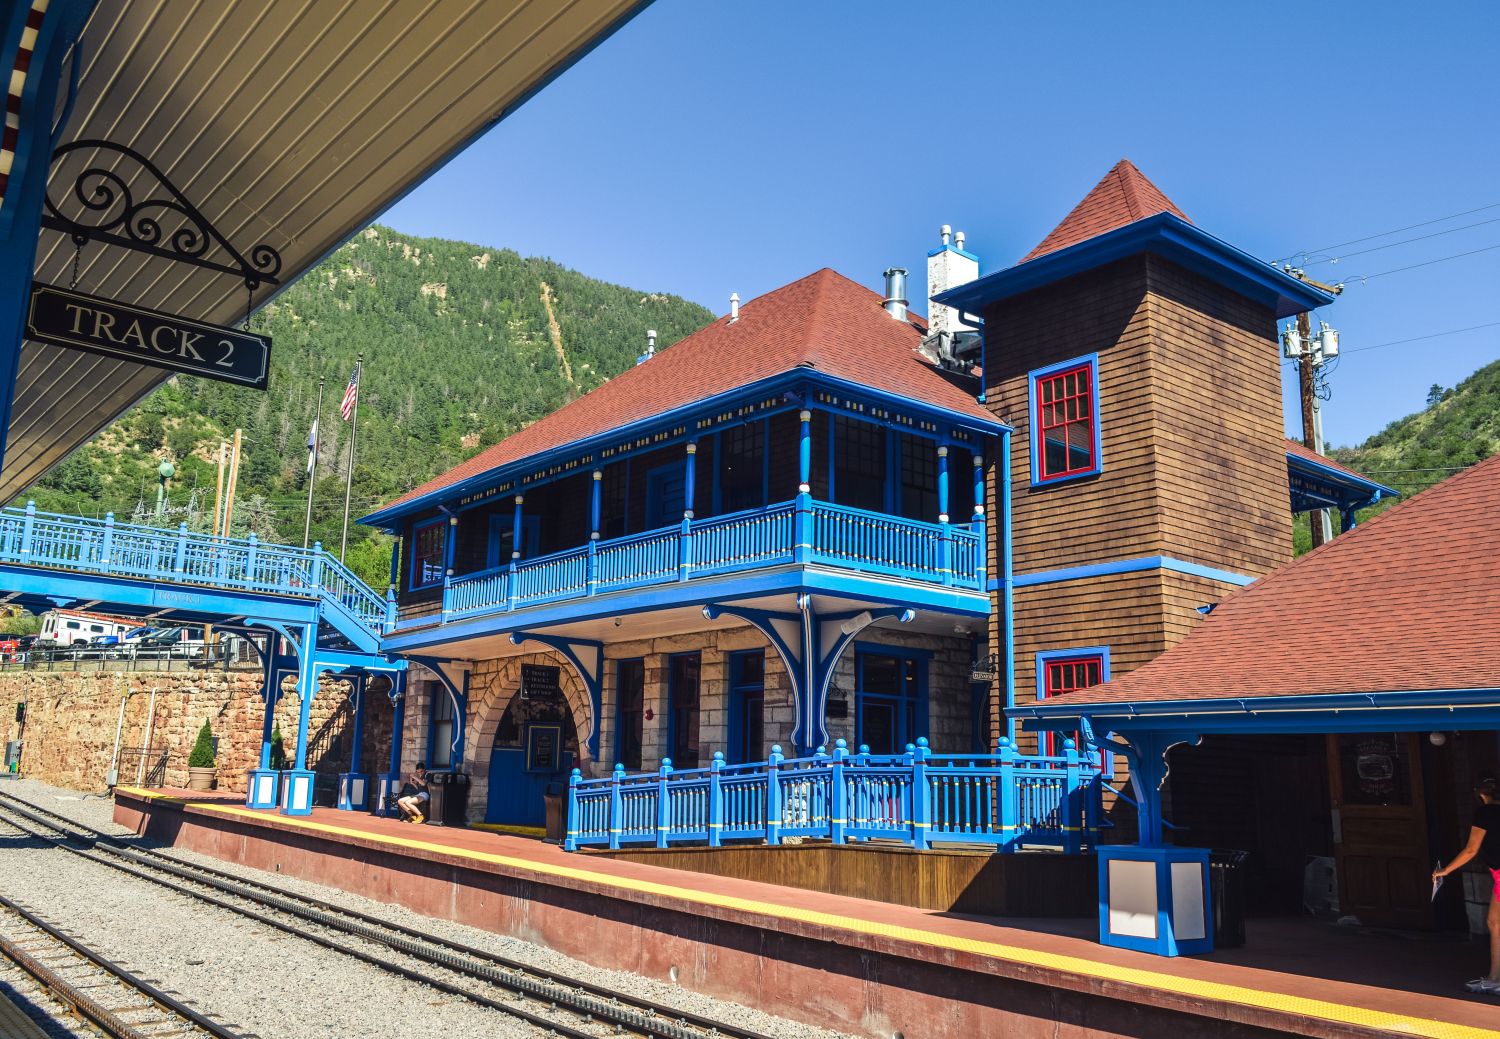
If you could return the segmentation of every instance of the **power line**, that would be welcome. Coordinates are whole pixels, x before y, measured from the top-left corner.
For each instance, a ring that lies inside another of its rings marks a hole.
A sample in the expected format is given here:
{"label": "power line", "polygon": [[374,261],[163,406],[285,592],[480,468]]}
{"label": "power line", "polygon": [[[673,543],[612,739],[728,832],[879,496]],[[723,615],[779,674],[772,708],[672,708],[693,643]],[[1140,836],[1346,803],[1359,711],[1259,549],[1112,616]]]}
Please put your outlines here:
{"label": "power line", "polygon": [[1500,216],[1424,235],[1397,241],[1324,259],[1309,260],[1301,265],[1305,267],[1329,263],[1337,263],[1349,258],[1426,240],[1461,231],[1500,222]]}
{"label": "power line", "polygon": [[1391,341],[1360,347],[1345,350],[1344,353],[1362,352],[1394,345],[1398,345],[1493,327],[1500,326],[1500,320],[1467,327]]}
{"label": "power line", "polygon": [[1500,201],[1468,210],[1359,238],[1344,242],[1309,250],[1299,250],[1274,262],[1279,263],[1291,260],[1299,256],[1308,256],[1368,241],[1450,220],[1500,207]]}
{"label": "power line", "polygon": [[1391,274],[1403,272],[1443,262],[1500,249],[1500,243],[1495,244],[1464,252],[1368,275],[1359,275],[1346,279],[1346,282],[1366,282],[1373,279]]}

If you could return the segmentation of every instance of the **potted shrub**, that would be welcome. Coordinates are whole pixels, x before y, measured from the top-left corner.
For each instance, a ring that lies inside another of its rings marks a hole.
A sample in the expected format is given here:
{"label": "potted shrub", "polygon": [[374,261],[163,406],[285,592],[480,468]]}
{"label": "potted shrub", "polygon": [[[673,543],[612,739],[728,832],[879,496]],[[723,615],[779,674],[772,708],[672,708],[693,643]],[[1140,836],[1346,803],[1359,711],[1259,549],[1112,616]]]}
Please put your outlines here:
{"label": "potted shrub", "polygon": [[208,720],[203,723],[189,757],[188,768],[188,789],[195,791],[208,791],[212,789],[216,778],[215,756],[212,731]]}

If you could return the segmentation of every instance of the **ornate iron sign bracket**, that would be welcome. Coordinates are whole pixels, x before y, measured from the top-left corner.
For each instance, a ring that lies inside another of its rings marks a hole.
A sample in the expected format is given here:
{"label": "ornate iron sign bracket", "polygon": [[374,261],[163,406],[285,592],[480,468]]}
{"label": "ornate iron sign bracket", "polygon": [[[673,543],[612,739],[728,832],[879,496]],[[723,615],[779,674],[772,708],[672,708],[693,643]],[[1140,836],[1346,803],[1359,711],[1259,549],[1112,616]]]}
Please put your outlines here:
{"label": "ornate iron sign bracket", "polygon": [[153,163],[129,147],[100,140],[79,140],[57,147],[51,160],[55,166],[73,152],[90,150],[122,157],[149,172],[156,181],[138,202],[132,191],[134,176],[124,175],[95,158],[75,179],[63,198],[72,200],[68,208],[78,210],[75,217],[68,216],[48,191],[41,223],[45,227],[67,234],[79,248],[90,241],[99,241],[240,277],[251,294],[263,284],[278,285],[282,261],[280,253],[266,242],[251,247],[248,261]]}

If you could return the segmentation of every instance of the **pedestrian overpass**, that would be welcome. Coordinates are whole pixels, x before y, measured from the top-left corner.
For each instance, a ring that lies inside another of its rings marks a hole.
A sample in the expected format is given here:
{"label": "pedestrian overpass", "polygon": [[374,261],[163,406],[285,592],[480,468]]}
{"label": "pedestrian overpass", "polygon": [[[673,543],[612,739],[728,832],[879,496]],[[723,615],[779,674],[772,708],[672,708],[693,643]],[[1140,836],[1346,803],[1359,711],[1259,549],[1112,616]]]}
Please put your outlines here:
{"label": "pedestrian overpass", "polygon": [[[306,766],[310,706],[322,673],[333,673],[353,682],[355,698],[362,697],[371,678],[383,675],[399,713],[407,663],[380,654],[380,639],[393,617],[394,602],[376,592],[317,544],[312,549],[193,532],[184,524],[173,530],[115,522],[112,513],[101,520],[40,512],[30,503],[24,508],[0,508],[0,601],[41,613],[52,608],[97,609],[155,624],[206,625],[245,636],[257,648],[262,662],[265,715],[260,765],[250,776],[248,804],[252,807],[281,807],[287,814],[308,814],[312,807],[313,774]],[[300,702],[295,758],[291,771],[278,773],[270,768],[272,717],[286,677],[296,676]],[[353,772],[340,776],[340,808],[363,808],[369,792],[369,777]],[[356,769],[361,735],[358,710],[353,735]],[[393,747],[392,774],[400,772]]]}

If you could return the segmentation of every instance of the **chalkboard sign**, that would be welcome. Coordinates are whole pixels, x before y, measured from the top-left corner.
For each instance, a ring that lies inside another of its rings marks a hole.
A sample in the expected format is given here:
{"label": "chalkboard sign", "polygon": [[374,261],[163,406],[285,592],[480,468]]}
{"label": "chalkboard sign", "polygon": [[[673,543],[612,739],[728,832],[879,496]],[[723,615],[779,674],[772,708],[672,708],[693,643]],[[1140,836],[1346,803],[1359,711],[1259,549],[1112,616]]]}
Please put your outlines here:
{"label": "chalkboard sign", "polygon": [[526,772],[557,772],[560,767],[559,761],[561,737],[561,730],[560,726],[542,725],[532,725],[527,727]]}
{"label": "chalkboard sign", "polygon": [[520,695],[523,700],[556,700],[561,698],[560,675],[560,668],[554,666],[523,664],[521,668],[521,680]]}

